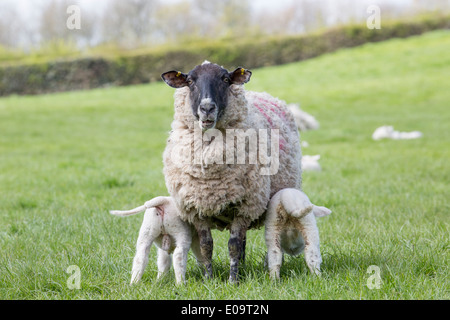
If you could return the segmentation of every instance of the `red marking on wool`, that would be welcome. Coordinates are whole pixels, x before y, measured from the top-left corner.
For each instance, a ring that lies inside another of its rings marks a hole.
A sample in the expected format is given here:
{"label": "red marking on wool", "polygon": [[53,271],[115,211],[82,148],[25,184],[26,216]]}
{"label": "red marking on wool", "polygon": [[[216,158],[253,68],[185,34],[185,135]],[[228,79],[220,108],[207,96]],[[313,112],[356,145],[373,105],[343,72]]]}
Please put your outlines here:
{"label": "red marking on wool", "polygon": [[[278,105],[272,102],[262,98],[257,98],[255,102],[255,106],[260,112],[267,120],[268,121],[271,128],[273,129],[275,128],[271,117],[265,112],[264,107],[268,107],[270,111],[271,111],[278,116],[284,120],[286,119],[286,117],[285,112],[280,109]],[[279,146],[280,150],[285,150],[286,141],[285,140],[281,135],[280,137]],[[271,104],[276,107],[274,111],[273,107],[268,106],[268,104]]]}
{"label": "red marking on wool", "polygon": [[[256,98],[261,102],[263,102],[271,111],[279,116],[285,120],[286,120],[286,112],[280,108],[280,106],[274,102],[260,97]],[[268,106],[271,105],[273,106]]]}
{"label": "red marking on wool", "polygon": [[284,138],[281,136],[280,135],[279,146],[280,150],[284,151],[285,149],[286,142]]}
{"label": "red marking on wool", "polygon": [[272,121],[272,120],[269,115],[267,115],[265,111],[261,107],[259,103],[255,103],[255,105],[257,108],[263,115],[267,120],[268,121],[271,128],[273,129],[274,127]]}

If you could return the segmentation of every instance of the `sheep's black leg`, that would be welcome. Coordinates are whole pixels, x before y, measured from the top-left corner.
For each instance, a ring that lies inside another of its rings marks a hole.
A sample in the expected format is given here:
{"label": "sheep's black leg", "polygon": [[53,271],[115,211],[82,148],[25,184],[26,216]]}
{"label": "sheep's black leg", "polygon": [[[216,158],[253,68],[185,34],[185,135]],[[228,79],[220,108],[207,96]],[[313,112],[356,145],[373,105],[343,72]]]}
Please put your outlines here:
{"label": "sheep's black leg", "polygon": [[230,259],[230,272],[229,281],[232,283],[238,283],[239,263],[240,259],[245,259],[243,255],[244,253],[244,241],[246,237],[246,233],[248,224],[241,221],[234,220],[232,225],[230,229],[230,238],[228,244],[229,253]]}
{"label": "sheep's black leg", "polygon": [[246,235],[244,235],[244,238],[242,244],[242,250],[241,255],[240,262],[245,263],[245,256],[246,240]]}
{"label": "sheep's black leg", "polygon": [[212,278],[212,264],[213,244],[213,240],[210,227],[205,225],[204,225],[200,225],[196,227],[199,239],[200,251],[202,258],[202,262],[205,267],[205,276],[208,278]]}

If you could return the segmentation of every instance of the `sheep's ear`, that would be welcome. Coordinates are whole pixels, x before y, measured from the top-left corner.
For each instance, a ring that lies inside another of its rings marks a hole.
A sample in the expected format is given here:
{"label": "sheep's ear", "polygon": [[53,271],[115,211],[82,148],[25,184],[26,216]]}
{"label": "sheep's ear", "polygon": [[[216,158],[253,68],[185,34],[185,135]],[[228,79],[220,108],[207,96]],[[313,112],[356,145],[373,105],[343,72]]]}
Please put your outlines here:
{"label": "sheep's ear", "polygon": [[174,88],[181,88],[187,86],[188,86],[187,78],[187,74],[177,71],[170,71],[162,74],[161,77],[168,85]]}
{"label": "sheep's ear", "polygon": [[241,85],[250,81],[250,80],[252,73],[251,71],[240,67],[230,73],[230,77],[233,84]]}

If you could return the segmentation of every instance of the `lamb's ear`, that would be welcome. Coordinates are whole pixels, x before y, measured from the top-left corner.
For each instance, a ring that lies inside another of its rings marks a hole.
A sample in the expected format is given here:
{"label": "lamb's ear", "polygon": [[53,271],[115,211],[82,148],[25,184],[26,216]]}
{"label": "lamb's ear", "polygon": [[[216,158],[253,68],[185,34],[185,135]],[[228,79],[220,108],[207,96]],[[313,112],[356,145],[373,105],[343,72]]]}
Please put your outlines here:
{"label": "lamb's ear", "polygon": [[161,77],[168,85],[174,88],[181,88],[187,86],[188,86],[187,78],[187,74],[177,71],[169,71],[162,74]]}
{"label": "lamb's ear", "polygon": [[230,73],[230,77],[233,84],[241,85],[248,82],[250,80],[252,73],[251,71],[240,67]]}

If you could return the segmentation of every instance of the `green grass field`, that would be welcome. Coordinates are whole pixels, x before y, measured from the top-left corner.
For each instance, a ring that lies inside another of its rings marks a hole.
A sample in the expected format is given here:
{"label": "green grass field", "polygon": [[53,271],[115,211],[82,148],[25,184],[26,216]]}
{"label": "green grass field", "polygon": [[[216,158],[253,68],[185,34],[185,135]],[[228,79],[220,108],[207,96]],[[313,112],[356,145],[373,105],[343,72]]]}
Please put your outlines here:
{"label": "green grass field", "polygon": [[[272,283],[263,267],[264,247],[263,229],[248,231],[247,260],[241,271],[243,278],[239,286],[228,284],[228,232],[214,231],[214,279],[204,281],[192,255],[189,256],[186,286],[176,288],[173,273],[157,281],[156,249],[151,250],[150,261],[141,283],[132,287],[128,286],[135,244],[143,215],[121,218],[111,216],[107,210],[132,208],[155,196],[167,194],[162,173],[162,154],[173,114],[173,90],[161,83],[128,87],[25,97],[12,96],[0,99],[0,299],[352,299],[450,299],[449,263],[450,109],[450,31],[437,31],[420,36],[343,50],[299,63],[254,70],[248,89],[268,92],[289,102],[300,102],[303,109],[316,117],[322,126],[319,130],[303,133],[301,138],[311,145],[303,150],[303,154],[321,154],[322,172],[304,172],[303,187],[313,202],[329,207],[334,213],[318,221],[323,259],[321,279],[310,276],[303,257],[286,257],[280,282]],[[370,137],[376,128],[388,124],[400,131],[423,131],[422,139],[398,141],[391,140],[373,141]],[[80,268],[80,289],[71,289],[72,273],[65,271],[74,264]],[[381,286],[369,289],[375,275],[368,271],[370,266],[378,266]]]}

